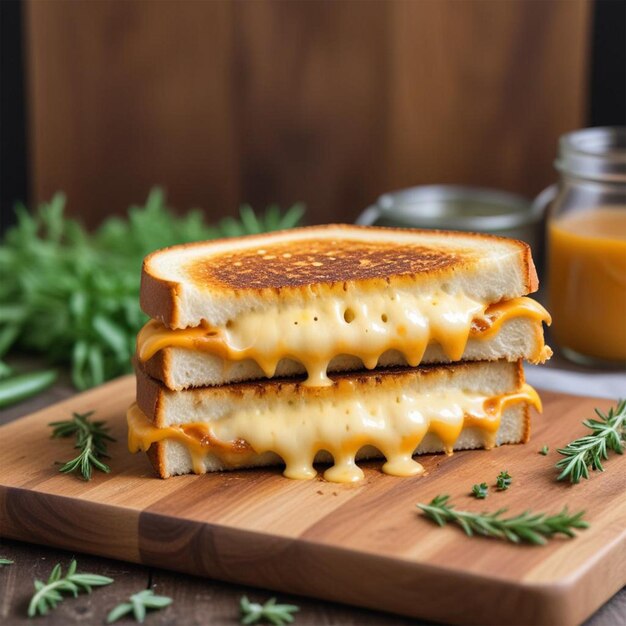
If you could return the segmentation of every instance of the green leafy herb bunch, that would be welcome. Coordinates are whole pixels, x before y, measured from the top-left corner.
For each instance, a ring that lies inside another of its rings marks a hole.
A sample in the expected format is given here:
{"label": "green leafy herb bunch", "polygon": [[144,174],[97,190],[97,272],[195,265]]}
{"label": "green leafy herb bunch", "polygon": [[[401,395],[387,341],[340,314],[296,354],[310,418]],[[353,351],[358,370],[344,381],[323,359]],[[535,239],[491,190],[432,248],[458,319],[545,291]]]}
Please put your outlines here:
{"label": "green leafy herb bunch", "polygon": [[94,233],[88,232],[79,222],[64,215],[65,197],[60,192],[32,214],[22,205],[16,207],[17,224],[8,230],[0,245],[0,360],[11,349],[16,348],[44,355],[52,362],[70,363],[73,383],[78,389],[85,389],[130,371],[136,334],[146,320],[138,301],[141,265],[145,255],[158,248],[180,243],[275,230],[295,226],[302,217],[303,207],[297,203],[284,213],[276,206],[269,207],[263,215],[257,216],[249,206],[240,207],[240,219],[225,218],[215,226],[206,225],[202,212],[195,210],[180,217],[167,207],[163,191],[156,187],[150,193],[144,206],[131,206],[126,218],[109,217]]}

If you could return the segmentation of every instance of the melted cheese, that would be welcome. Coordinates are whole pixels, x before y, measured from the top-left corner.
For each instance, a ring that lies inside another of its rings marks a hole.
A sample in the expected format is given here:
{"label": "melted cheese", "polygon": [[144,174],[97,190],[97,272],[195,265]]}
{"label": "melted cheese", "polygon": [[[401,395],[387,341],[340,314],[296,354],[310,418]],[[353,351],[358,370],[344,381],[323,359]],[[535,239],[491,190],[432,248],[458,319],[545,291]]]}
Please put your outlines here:
{"label": "melted cheese", "polygon": [[550,316],[542,306],[530,298],[523,297],[489,306],[460,294],[452,295],[442,292],[429,296],[395,292],[391,294],[375,293],[357,300],[349,298],[326,298],[314,306],[291,305],[272,310],[254,311],[240,316],[219,329],[202,326],[186,329],[172,330],[155,321],[148,322],[138,335],[137,351],[140,361],[146,361],[164,348],[175,347],[209,352],[229,361],[254,359],[267,377],[272,377],[280,360],[288,358],[300,361],[308,372],[308,386],[326,386],[331,384],[327,376],[328,363],[336,356],[347,355],[359,357],[368,369],[375,368],[382,354],[389,350],[398,350],[412,367],[419,365],[429,343],[438,343],[451,361],[461,360],[469,338],[488,339],[498,332],[505,321],[520,316],[550,323]]}
{"label": "melted cheese", "polygon": [[514,403],[527,402],[542,410],[539,396],[525,383],[519,391],[498,396],[487,396],[455,389],[426,393],[404,390],[381,390],[360,395],[348,394],[324,400],[277,401],[264,406],[248,406],[213,421],[156,428],[135,404],[128,410],[129,442],[130,452],[145,451],[155,442],[169,440],[181,442],[190,452],[194,473],[205,473],[204,460],[207,454],[215,455],[228,467],[240,467],[254,462],[254,455],[272,452],[280,456],[285,464],[284,476],[296,479],[314,478],[317,473],[313,465],[317,453],[325,449],[333,456],[334,464],[324,472],[324,479],[334,482],[353,482],[363,478],[363,472],[354,462],[358,451],[365,446],[375,446],[387,460],[382,468],[385,473],[396,476],[409,476],[423,473],[423,467],[411,457],[427,434],[437,435],[446,453],[451,454],[455,443],[464,428],[476,428],[482,435],[484,448],[494,447],[503,410]]}

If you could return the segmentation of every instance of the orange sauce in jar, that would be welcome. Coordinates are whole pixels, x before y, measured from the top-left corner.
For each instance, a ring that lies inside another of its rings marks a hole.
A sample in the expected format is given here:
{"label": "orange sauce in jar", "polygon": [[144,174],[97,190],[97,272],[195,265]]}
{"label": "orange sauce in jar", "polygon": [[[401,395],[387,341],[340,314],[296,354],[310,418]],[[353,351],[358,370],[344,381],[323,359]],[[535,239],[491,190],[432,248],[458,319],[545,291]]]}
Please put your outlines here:
{"label": "orange sauce in jar", "polygon": [[626,362],[626,206],[613,208],[603,207],[558,216],[549,224],[549,306],[553,319],[552,329],[555,341],[562,347],[582,355],[604,360]]}

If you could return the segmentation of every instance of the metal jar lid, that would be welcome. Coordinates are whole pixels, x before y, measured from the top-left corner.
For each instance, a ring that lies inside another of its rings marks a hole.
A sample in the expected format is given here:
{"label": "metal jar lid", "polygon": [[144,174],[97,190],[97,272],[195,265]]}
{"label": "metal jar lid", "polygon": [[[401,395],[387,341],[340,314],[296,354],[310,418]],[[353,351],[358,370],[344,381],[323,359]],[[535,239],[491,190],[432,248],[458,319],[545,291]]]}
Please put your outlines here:
{"label": "metal jar lid", "polygon": [[534,206],[522,196],[502,191],[483,188],[452,185],[432,185],[415,187],[384,194],[360,215],[355,223],[368,225],[373,223],[409,227],[447,229],[468,231],[493,232],[508,231],[539,222],[544,214],[540,206]]}

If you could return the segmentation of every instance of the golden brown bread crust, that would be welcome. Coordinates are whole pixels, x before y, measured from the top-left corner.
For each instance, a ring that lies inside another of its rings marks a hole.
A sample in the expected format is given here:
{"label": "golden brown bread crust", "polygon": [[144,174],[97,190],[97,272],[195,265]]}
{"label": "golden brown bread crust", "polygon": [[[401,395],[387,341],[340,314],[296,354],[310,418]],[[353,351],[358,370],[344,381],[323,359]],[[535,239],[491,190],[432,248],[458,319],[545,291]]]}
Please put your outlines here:
{"label": "golden brown bread crust", "polygon": [[136,378],[136,402],[138,406],[149,419],[159,427],[163,425],[159,420],[159,416],[162,412],[163,390],[162,383],[152,378],[143,372],[139,365],[135,362]]}
{"label": "golden brown bread crust", "polygon": [[524,274],[526,277],[526,281],[528,293],[535,293],[539,288],[539,281],[532,255],[530,246],[526,243],[515,240],[516,242],[524,245],[524,253],[522,256],[522,261],[524,265]]}
{"label": "golden brown bread crust", "polygon": [[345,239],[339,243],[333,241],[289,242],[270,244],[260,254],[256,248],[235,251],[206,259],[198,259],[186,267],[186,272],[192,281],[199,285],[206,284],[227,289],[279,289],[324,283],[368,280],[438,271],[462,265],[467,259],[467,254],[463,256],[438,249],[419,245],[401,245],[384,242],[367,242]]}
{"label": "golden brown bread crust", "polygon": [[150,445],[146,453],[156,473],[162,478],[167,478],[169,477],[166,471],[165,456],[165,447],[163,442],[157,442]]}
{"label": "golden brown bread crust", "polygon": [[160,320],[173,327],[177,327],[179,323],[179,316],[177,307],[175,307],[175,301],[178,296],[177,291],[179,287],[179,283],[168,281],[152,276],[146,269],[146,262],[149,257],[144,260],[141,277],[140,292],[140,306],[143,311],[151,317]]}
{"label": "golden brown bread crust", "polygon": [[[406,367],[381,368],[351,372],[331,373],[329,376],[336,385],[328,387],[309,387],[302,384],[304,378],[281,378],[233,383],[216,387],[200,388],[176,392],[170,391],[159,381],[149,376],[142,368],[141,364],[136,363],[136,401],[138,406],[149,419],[158,427],[163,427],[165,423],[163,412],[165,395],[178,393],[194,395],[208,392],[215,394],[215,398],[226,395],[243,398],[252,402],[267,395],[274,396],[282,395],[294,398],[299,396],[313,398],[346,394],[358,394],[359,390],[381,386],[402,388],[408,379],[416,377],[442,376],[475,367],[482,362],[459,362],[448,364],[423,365],[416,368]],[[524,382],[522,360],[516,362],[515,389],[519,389]]]}
{"label": "golden brown bread crust", "polygon": [[[222,291],[270,294],[275,297],[287,293],[311,291],[322,294],[346,291],[349,284],[368,284],[373,290],[392,283],[398,286],[411,283],[418,274],[435,274],[442,279],[466,268],[471,269],[474,253],[460,249],[456,253],[418,244],[402,244],[394,242],[367,242],[350,240],[350,232],[357,230],[386,231],[399,234],[432,235],[501,241],[505,238],[479,233],[361,226],[340,224],[330,224],[213,241],[216,245],[228,241],[235,247],[240,241],[250,245],[251,250],[236,250],[189,264],[187,271],[190,281]],[[151,258],[163,250],[158,250],[145,257],[142,269],[140,297],[141,308],[151,317],[173,327],[180,327],[180,314],[175,302],[179,296],[180,283],[165,280],[153,274],[151,267]],[[529,245],[517,240],[507,239],[507,244],[517,246],[521,252],[521,260],[527,293],[537,291],[538,280]],[[277,234],[300,232],[312,231],[313,239],[278,242],[273,241]],[[334,248],[334,240],[314,238],[314,233],[319,231],[332,230],[345,231],[346,237],[337,241]],[[164,250],[186,250],[206,245],[205,241],[169,247]],[[302,244],[312,242],[308,248]]]}
{"label": "golden brown bread crust", "polygon": [[167,381],[167,374],[171,369],[171,354],[172,352],[170,348],[165,348],[158,351],[158,352],[145,362],[141,362],[141,367],[144,373],[152,378],[162,382],[168,386]]}
{"label": "golden brown bread crust", "polygon": [[528,442],[530,438],[531,430],[530,407],[527,403],[524,407],[524,431],[520,443],[524,444]]}

